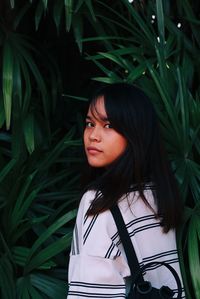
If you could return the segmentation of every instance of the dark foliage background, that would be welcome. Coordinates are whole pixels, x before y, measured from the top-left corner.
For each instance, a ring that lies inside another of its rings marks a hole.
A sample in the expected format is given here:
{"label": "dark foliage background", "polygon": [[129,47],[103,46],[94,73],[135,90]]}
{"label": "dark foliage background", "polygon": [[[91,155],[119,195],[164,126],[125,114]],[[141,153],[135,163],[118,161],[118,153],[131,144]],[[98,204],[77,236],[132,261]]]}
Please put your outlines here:
{"label": "dark foliage background", "polygon": [[87,97],[101,84],[124,81],[135,84],[143,89],[152,100],[158,113],[170,161],[179,185],[185,209],[184,222],[177,235],[178,247],[185,287],[188,299],[198,299],[200,295],[199,267],[200,209],[199,201],[200,195],[200,132],[200,92],[199,88],[200,62],[199,3],[195,1],[165,1],[159,0],[135,1],[131,4],[126,0],[108,1],[76,0],[14,0],[1,0],[0,5],[0,64],[1,76],[0,107],[0,259],[0,297],[4,299],[25,298],[65,298],[67,291],[67,272],[68,256],[79,197],[80,170],[82,166],[81,136],[83,128],[83,114],[87,104]]}

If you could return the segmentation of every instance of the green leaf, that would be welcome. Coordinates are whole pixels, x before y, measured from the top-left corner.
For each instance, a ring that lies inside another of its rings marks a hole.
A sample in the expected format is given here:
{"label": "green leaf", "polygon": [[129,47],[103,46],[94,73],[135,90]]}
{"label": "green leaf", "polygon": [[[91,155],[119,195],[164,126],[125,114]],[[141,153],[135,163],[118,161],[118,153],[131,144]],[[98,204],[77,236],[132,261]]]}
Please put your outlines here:
{"label": "green leaf", "polygon": [[16,159],[11,159],[4,167],[0,172],[0,183],[3,181],[8,174],[13,168],[15,165],[17,161]]}
{"label": "green leaf", "polygon": [[61,19],[63,7],[64,7],[64,3],[63,0],[58,0],[60,1],[55,1],[54,7],[53,10],[53,16],[55,24],[56,24],[57,30],[58,32],[59,28]]}
{"label": "green leaf", "polygon": [[141,64],[143,63],[141,63],[138,67],[132,69],[132,71],[130,73],[129,75],[128,73],[127,82],[131,83],[135,81],[136,79],[140,78],[140,76],[144,75],[147,68],[146,65],[146,63]]}
{"label": "green leaf", "polygon": [[46,9],[45,5],[47,5],[47,1],[45,0],[41,0],[43,1],[39,1],[36,8],[35,17],[35,29],[38,30],[39,25],[41,21],[42,17],[44,13],[45,8]]}
{"label": "green leaf", "polygon": [[93,80],[101,82],[110,84],[117,83],[122,81],[122,79],[116,79],[112,77],[109,78],[105,77],[94,77]]}
{"label": "green leaf", "polygon": [[32,256],[41,245],[51,236],[52,236],[55,231],[56,231],[65,224],[76,217],[76,210],[73,210],[67,213],[62,216],[57,220],[42,234],[40,236],[33,245],[30,252],[28,257],[27,260],[27,264],[28,264]]}
{"label": "green leaf", "polygon": [[[188,94],[185,87],[186,84],[179,68],[177,68],[178,85],[179,89],[179,93],[181,112],[182,124],[183,140],[182,145],[186,150],[187,151],[189,150],[189,142],[188,138],[190,129],[189,122],[189,111],[188,102]],[[185,155],[186,157],[188,153],[186,152]]]}
{"label": "green leaf", "polygon": [[55,256],[59,253],[63,251],[65,249],[70,246],[72,237],[72,233],[69,233],[64,236],[60,238],[56,241],[48,246],[44,249],[39,252],[38,254],[31,258],[30,262],[26,265],[25,269],[25,273],[31,272],[31,271],[40,267],[43,266],[46,261]]}
{"label": "green leaf", "polygon": [[14,276],[13,270],[12,266],[10,262],[7,258],[6,256],[1,256],[0,261],[0,285],[1,295],[3,299],[12,299],[16,298],[15,293],[15,286],[13,278]]}
{"label": "green leaf", "polygon": [[31,274],[30,276],[32,285],[39,290],[40,290],[40,292],[44,294],[49,298],[53,299],[58,298],[66,298],[67,292],[67,286],[66,282],[46,275],[37,273],[38,274]]}
{"label": "green leaf", "polygon": [[64,0],[65,7],[65,11],[66,25],[66,30],[69,31],[71,27],[72,19],[73,5],[73,1],[71,0]]}
{"label": "green leaf", "polygon": [[77,13],[79,9],[80,9],[83,4],[84,2],[85,4],[85,0],[78,0],[76,4],[75,11],[75,13]]}
{"label": "green leaf", "polygon": [[3,51],[3,92],[4,104],[6,123],[6,128],[8,129],[10,128],[11,116],[12,99],[13,85],[13,76],[14,60],[13,55],[12,48],[8,41],[4,44]]}
{"label": "green leaf", "polygon": [[30,284],[30,277],[28,276],[24,276],[26,277],[20,277],[17,281],[17,298],[24,299],[31,299],[29,292],[29,289],[31,285]]}
{"label": "green leaf", "polygon": [[153,45],[154,41],[153,35],[151,31],[150,26],[148,26],[139,14],[136,9],[134,9],[132,5],[126,0],[122,0],[122,1],[126,7],[127,7],[128,11],[133,18],[136,22],[140,28],[142,33],[144,33],[145,36],[149,43],[149,45]]}
{"label": "green leaf", "polygon": [[29,206],[36,195],[40,188],[41,187],[39,187],[31,192],[27,198],[25,197],[30,186],[34,177],[35,177],[37,171],[36,171],[31,174],[28,177],[24,183],[24,185],[21,190],[19,195],[17,198],[16,203],[11,214],[10,227],[11,231],[15,229],[19,223],[19,222],[23,216]]}
{"label": "green leaf", "polygon": [[[47,169],[50,165],[54,163],[57,158],[64,149],[66,149],[67,146],[71,146],[73,143],[73,142],[71,143],[73,135],[74,135],[74,130],[73,126],[66,136],[65,135],[63,139],[59,140],[61,141],[51,150],[53,151],[48,152],[48,153],[38,166],[38,170],[40,171],[44,171],[44,169]],[[65,143],[68,142],[68,144]]]}
{"label": "green leaf", "polygon": [[165,29],[164,22],[163,5],[163,1],[161,0],[156,0],[156,12],[157,20],[158,30],[160,41],[161,46],[164,47],[165,39]]}
{"label": "green leaf", "polygon": [[199,275],[200,263],[200,256],[199,247],[198,245],[200,240],[199,238],[200,230],[200,226],[199,215],[193,215],[189,225],[188,236],[188,248],[189,262],[189,266],[191,274],[192,282],[194,287],[194,291],[196,298],[200,298],[200,279]]}
{"label": "green leaf", "polygon": [[67,94],[62,94],[63,97],[65,97],[78,100],[81,101],[87,102],[88,100],[88,99],[84,97],[74,96]]}
{"label": "green leaf", "polygon": [[5,121],[5,114],[4,107],[3,98],[0,93],[0,129],[2,127]]}
{"label": "green leaf", "polygon": [[[13,249],[13,258],[16,264],[22,267],[24,267],[26,263],[28,255],[29,255],[30,251],[30,249],[26,247],[19,246],[15,246]],[[56,266],[56,265],[52,260],[48,261],[41,266],[38,268],[42,270],[52,269],[51,268]]]}
{"label": "green leaf", "polygon": [[94,10],[92,5],[92,1],[90,0],[85,0],[85,2],[87,6],[94,21],[96,22],[96,19]]}
{"label": "green leaf", "polygon": [[21,8],[16,16],[13,24],[13,28],[16,30],[20,23],[23,19],[23,18],[26,14],[28,10],[30,7],[30,3],[25,3],[25,5]]}
{"label": "green leaf", "polygon": [[83,30],[84,26],[82,25],[84,24],[82,18],[81,14],[77,14],[73,16],[73,29],[76,42],[79,48],[79,50],[82,54],[82,44]]}
{"label": "green leaf", "polygon": [[28,150],[30,154],[34,151],[35,147],[34,132],[34,119],[33,114],[29,114],[24,121],[23,127],[25,139],[26,145]]}
{"label": "green leaf", "polygon": [[44,9],[46,10],[47,9],[48,1],[49,0],[41,0],[43,1]]}
{"label": "green leaf", "polygon": [[188,225],[188,222],[191,217],[193,213],[193,209],[192,209],[185,207],[184,210],[184,217],[182,225],[180,226],[179,227],[177,231],[177,246],[179,259],[183,281],[185,291],[187,298],[188,299],[193,299],[190,294],[190,288],[188,284],[185,266],[185,255],[183,249],[186,245],[188,235],[186,233],[186,229]]}
{"label": "green leaf", "polygon": [[15,6],[15,0],[10,0],[10,5],[13,10]]}
{"label": "green leaf", "polygon": [[174,131],[175,135],[178,141],[180,139],[179,128],[179,124],[176,113],[175,112],[174,107],[172,103],[171,99],[164,86],[165,86],[163,81],[161,79],[158,74],[153,68],[150,64],[148,64],[148,68],[158,90],[165,107],[167,114],[172,124]]}

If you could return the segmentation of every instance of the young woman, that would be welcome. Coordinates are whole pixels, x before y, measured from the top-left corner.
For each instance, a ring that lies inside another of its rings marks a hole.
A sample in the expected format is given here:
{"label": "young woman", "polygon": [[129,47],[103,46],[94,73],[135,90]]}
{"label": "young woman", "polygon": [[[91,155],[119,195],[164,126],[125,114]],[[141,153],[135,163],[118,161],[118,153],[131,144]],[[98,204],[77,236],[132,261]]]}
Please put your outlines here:
{"label": "young woman", "polygon": [[[151,103],[144,93],[134,86],[124,83],[108,85],[96,93],[91,100],[86,118],[86,124],[84,132],[84,146],[88,164],[88,179],[85,192],[80,203],[74,233],[70,257],[69,272],[69,284],[68,299],[83,298],[125,298],[129,284],[130,271],[127,261],[110,208],[117,203],[123,216],[127,229],[135,250],[140,265],[153,261],[165,261],[173,267],[181,277],[178,259],[175,235],[175,230],[180,224],[182,210],[174,178],[170,170],[160,136],[158,121]],[[164,284],[177,291],[176,281],[170,271],[164,267],[159,267],[146,272],[144,276],[145,280],[149,280],[154,287],[159,288]]]}

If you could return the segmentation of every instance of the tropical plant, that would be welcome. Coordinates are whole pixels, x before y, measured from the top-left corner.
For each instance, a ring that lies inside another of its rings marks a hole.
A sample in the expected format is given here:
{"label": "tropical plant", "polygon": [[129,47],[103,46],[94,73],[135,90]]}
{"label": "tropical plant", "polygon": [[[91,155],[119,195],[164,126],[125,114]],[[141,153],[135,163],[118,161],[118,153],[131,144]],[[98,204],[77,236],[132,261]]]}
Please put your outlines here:
{"label": "tropical plant", "polygon": [[[72,232],[72,226],[76,213],[74,201],[77,199],[78,189],[74,189],[74,184],[78,183],[78,179],[76,167],[71,168],[71,163],[74,167],[78,162],[74,157],[79,140],[73,140],[74,134],[74,128],[57,143],[50,148],[45,150],[35,150],[29,158],[24,160],[15,158],[10,159],[9,140],[6,140],[6,146],[4,147],[5,153],[1,153],[1,162],[0,183],[1,196],[0,200],[1,216],[0,251],[1,251],[0,266],[0,276],[1,298],[54,298],[58,296],[65,299],[67,293],[66,282],[66,274],[67,264],[66,249],[70,247]],[[6,137],[3,133],[0,137]],[[6,158],[10,161],[6,164]]]}
{"label": "tropical plant", "polygon": [[[62,76],[55,58],[49,50],[36,36],[35,32],[27,25],[26,14],[34,15],[31,6],[37,4],[26,1],[15,2],[1,1],[0,5],[1,11],[0,34],[1,60],[0,68],[2,73],[0,100],[0,208],[1,215],[0,220],[0,298],[4,299],[25,298],[66,298],[67,290],[67,269],[68,255],[71,242],[72,230],[76,213],[76,201],[79,195],[79,165],[81,160],[79,151],[80,147],[80,135],[78,126],[74,127],[74,121],[71,115],[73,111],[65,111],[66,122],[62,109],[66,107],[62,93]],[[74,113],[75,119],[79,109],[77,104]]]}
{"label": "tropical plant", "polygon": [[189,299],[200,298],[200,279],[198,274],[200,267],[200,249],[199,245],[200,237],[200,138],[200,91],[199,87],[200,53],[200,39],[199,30],[200,24],[195,14],[194,3],[187,1],[177,1],[172,4],[159,0],[146,2],[136,6],[125,0],[121,0],[116,9],[102,1],[97,1],[106,13],[98,16],[99,21],[106,30],[106,35],[84,38],[83,42],[104,42],[104,51],[90,55],[87,59],[92,60],[99,68],[104,76],[93,79],[105,83],[124,81],[138,85],[148,94],[154,104],[159,116],[164,140],[174,172],[179,184],[180,190],[185,207],[185,213],[183,225],[178,232],[178,246],[186,293]]}

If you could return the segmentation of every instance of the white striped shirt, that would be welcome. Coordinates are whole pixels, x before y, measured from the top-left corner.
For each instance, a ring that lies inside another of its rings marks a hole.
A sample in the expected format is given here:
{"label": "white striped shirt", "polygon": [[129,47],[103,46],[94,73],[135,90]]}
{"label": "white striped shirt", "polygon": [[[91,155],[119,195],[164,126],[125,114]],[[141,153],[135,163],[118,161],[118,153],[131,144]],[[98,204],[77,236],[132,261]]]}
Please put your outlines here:
{"label": "white striped shirt", "polygon": [[[88,209],[95,195],[95,191],[88,191],[83,195],[78,211],[71,249],[70,257],[68,281],[69,287],[67,299],[86,298],[125,298],[127,290],[130,271],[124,251],[123,247],[120,241],[118,231],[110,210],[104,212],[97,215],[91,216],[86,215]],[[155,261],[164,261],[170,264],[177,272],[181,278],[177,252],[175,231],[171,229],[168,233],[164,233],[160,224],[160,220],[155,218],[155,216],[149,207],[144,204],[137,191],[135,192],[130,192],[128,196],[119,202],[119,207],[123,216],[128,232],[132,242],[140,265]],[[159,288],[163,285],[167,285],[176,292],[177,288],[176,283],[171,273],[166,267],[162,266],[147,271],[144,276],[144,280],[149,280],[154,287]],[[152,190],[144,190],[145,196],[152,208],[156,211]],[[181,298],[185,298],[184,291]]]}

